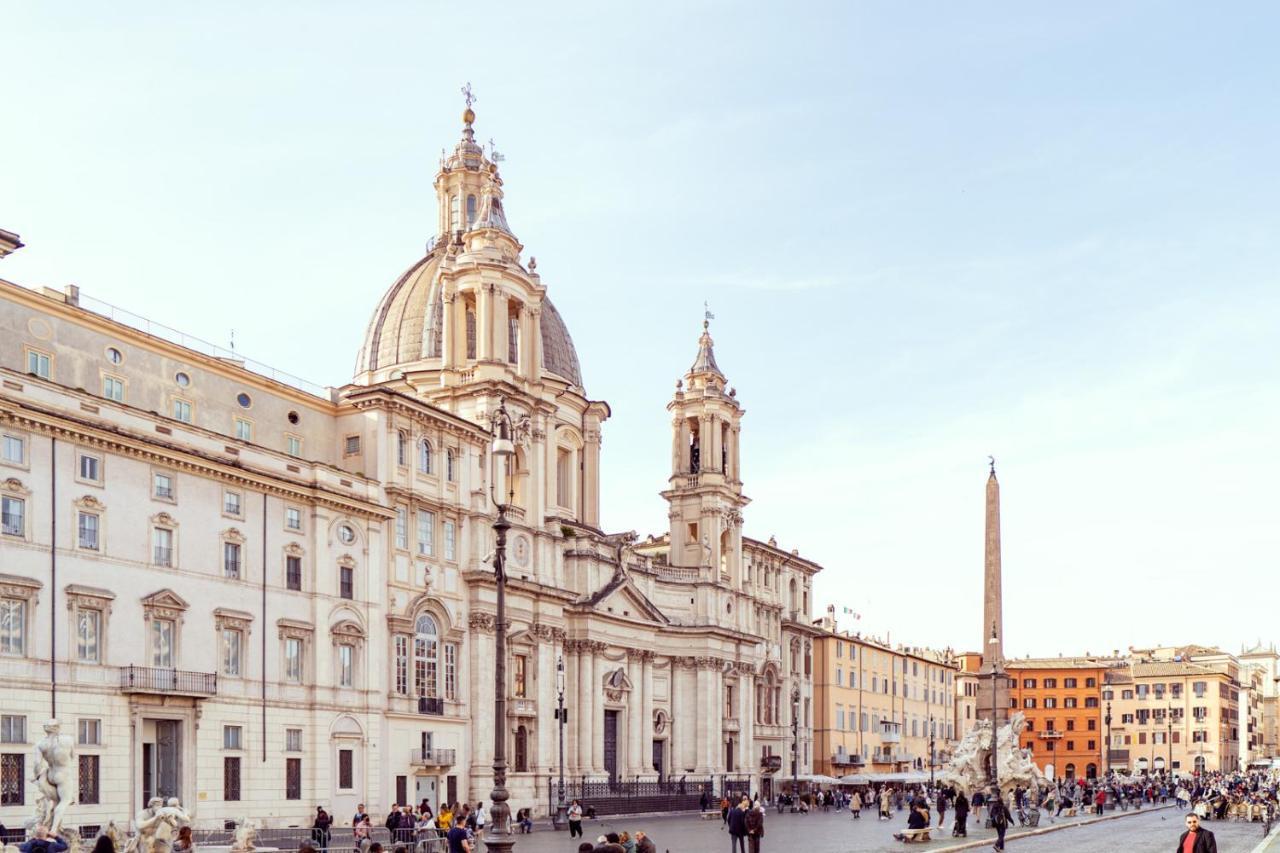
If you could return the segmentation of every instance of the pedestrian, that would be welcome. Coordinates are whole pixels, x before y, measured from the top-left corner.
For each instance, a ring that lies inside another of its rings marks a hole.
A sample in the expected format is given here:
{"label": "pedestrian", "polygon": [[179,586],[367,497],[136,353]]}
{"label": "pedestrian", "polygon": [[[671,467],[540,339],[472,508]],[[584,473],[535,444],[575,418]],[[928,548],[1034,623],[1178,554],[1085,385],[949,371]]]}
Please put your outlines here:
{"label": "pedestrian", "polygon": [[997,840],[994,846],[995,850],[1000,851],[1004,850],[1004,841],[1009,822],[1009,814],[1008,809],[998,792],[993,792],[989,798],[988,812],[991,823],[997,834]]}
{"label": "pedestrian", "polygon": [[967,837],[967,823],[969,808],[969,803],[962,790],[957,796],[954,805],[955,819],[953,827],[953,837]]}
{"label": "pedestrian", "polygon": [[473,847],[468,831],[465,826],[465,821],[459,819],[452,827],[446,836],[448,845],[448,853],[472,853]]}
{"label": "pedestrian", "polygon": [[475,835],[478,840],[483,841],[486,824],[488,820],[488,813],[485,808],[484,801],[480,801],[474,813],[475,827]]}
{"label": "pedestrian", "polygon": [[741,853],[746,853],[746,838],[748,831],[746,818],[749,804],[744,797],[741,802],[729,808],[726,814],[726,824],[731,840],[730,853],[737,851]]}
{"label": "pedestrian", "polygon": [[879,819],[883,821],[891,819],[891,797],[886,789],[881,789],[879,793]]}
{"label": "pedestrian", "polygon": [[362,803],[357,805],[356,811],[352,819],[352,824],[353,828],[359,825],[363,822],[368,819],[368,815],[365,810],[365,805]]}
{"label": "pedestrian", "polygon": [[582,826],[583,810],[579,801],[575,799],[572,802],[567,813],[570,838],[577,837],[582,837]]}
{"label": "pedestrian", "polygon": [[761,847],[761,840],[764,834],[764,810],[762,805],[756,803],[749,811],[746,817],[749,853],[760,853]]}
{"label": "pedestrian", "polygon": [[636,853],[657,853],[654,843],[647,835],[644,831],[638,831],[635,833],[636,845]]}
{"label": "pedestrian", "polygon": [[711,802],[709,792],[704,789],[701,794],[699,800],[700,810],[704,812],[709,811]]}
{"label": "pedestrian", "polygon": [[195,845],[192,835],[192,831],[190,826],[184,826],[179,828],[178,835],[171,848],[172,853],[194,853],[195,849]]}
{"label": "pedestrian", "polygon": [[328,849],[331,833],[332,818],[322,806],[318,806],[316,812],[311,835],[313,842],[321,849]]}
{"label": "pedestrian", "polygon": [[722,818],[722,829],[727,827],[728,823],[728,816],[731,804],[727,796],[722,795],[720,803],[720,807]]}
{"label": "pedestrian", "polygon": [[1217,853],[1216,841],[1212,832],[1201,827],[1199,817],[1193,813],[1185,816],[1185,822],[1187,829],[1180,837],[1175,853]]}
{"label": "pedestrian", "polygon": [[936,807],[939,814],[939,819],[938,828],[941,829],[945,826],[945,820],[948,803],[947,790],[944,788],[938,792],[936,803]]}
{"label": "pedestrian", "polygon": [[850,810],[854,819],[860,819],[860,815],[863,805],[862,798],[860,792],[854,791],[849,802]]}

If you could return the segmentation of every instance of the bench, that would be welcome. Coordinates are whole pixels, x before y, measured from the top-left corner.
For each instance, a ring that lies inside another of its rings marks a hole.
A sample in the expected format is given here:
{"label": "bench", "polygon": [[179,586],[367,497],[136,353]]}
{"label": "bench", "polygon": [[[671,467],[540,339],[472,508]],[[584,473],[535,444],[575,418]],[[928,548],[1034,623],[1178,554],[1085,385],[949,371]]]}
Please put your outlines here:
{"label": "bench", "polygon": [[931,840],[930,832],[930,828],[922,828],[920,829],[907,829],[899,833],[895,833],[895,838],[905,843],[922,842],[927,842]]}

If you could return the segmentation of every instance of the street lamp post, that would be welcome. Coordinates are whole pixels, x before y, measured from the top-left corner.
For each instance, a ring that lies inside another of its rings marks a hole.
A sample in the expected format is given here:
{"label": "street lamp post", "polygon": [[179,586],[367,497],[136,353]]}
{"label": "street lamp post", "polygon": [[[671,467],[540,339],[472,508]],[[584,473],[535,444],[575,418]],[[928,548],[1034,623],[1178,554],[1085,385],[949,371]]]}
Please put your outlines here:
{"label": "street lamp post", "polygon": [[793,761],[792,811],[795,812],[797,808],[798,798],[799,733],[799,716],[800,690],[798,685],[793,687],[792,697],[792,705]]}
{"label": "street lamp post", "polygon": [[553,818],[553,829],[562,830],[567,827],[567,805],[565,799],[564,755],[564,732],[567,721],[567,713],[564,705],[565,685],[565,669],[563,656],[559,655],[557,660],[556,681],[558,697],[558,707],[556,711],[559,733],[559,766],[558,795],[556,812]]}
{"label": "street lamp post", "polygon": [[930,789],[934,789],[935,781],[935,724],[934,719],[931,715],[929,718],[929,744],[930,766]]}
{"label": "street lamp post", "polygon": [[1104,749],[1104,754],[1105,760],[1104,764],[1105,770],[1105,775],[1109,776],[1110,772],[1110,747],[1111,743],[1110,734],[1110,728],[1112,720],[1111,709],[1111,701],[1107,700],[1106,711],[1104,719],[1104,723],[1106,732],[1106,741]]}
{"label": "street lamp post", "polygon": [[494,468],[490,482],[490,494],[497,508],[497,517],[492,525],[495,533],[495,553],[493,561],[496,586],[494,737],[494,788],[492,792],[491,824],[485,839],[486,850],[496,853],[510,853],[516,841],[510,830],[509,792],[506,787],[507,766],[506,755],[506,682],[507,626],[505,618],[505,556],[507,532],[511,525],[507,518],[507,510],[513,498],[512,478],[507,477],[507,502],[499,501],[494,486],[498,473],[498,462],[509,464],[515,453],[512,437],[513,423],[501,399],[491,422],[493,435],[491,453]]}
{"label": "street lamp post", "polygon": [[1169,704],[1168,711],[1168,731],[1167,736],[1168,758],[1168,765],[1166,769],[1166,779],[1168,783],[1172,783],[1173,778],[1172,755],[1173,706]]}

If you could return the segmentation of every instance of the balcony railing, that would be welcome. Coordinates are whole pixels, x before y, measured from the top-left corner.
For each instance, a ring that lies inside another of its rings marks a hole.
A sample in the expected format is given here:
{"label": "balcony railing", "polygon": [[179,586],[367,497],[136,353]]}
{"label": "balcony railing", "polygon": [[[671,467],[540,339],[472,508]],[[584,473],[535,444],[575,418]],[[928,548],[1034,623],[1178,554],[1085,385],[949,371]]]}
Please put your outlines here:
{"label": "balcony railing", "polygon": [[443,767],[452,766],[456,760],[456,751],[452,749],[412,749],[410,763],[414,766],[439,766]]}
{"label": "balcony railing", "polygon": [[509,712],[516,716],[523,716],[535,717],[537,714],[537,704],[536,699],[521,697],[514,697],[509,700]]}
{"label": "balcony railing", "polygon": [[444,704],[444,699],[437,697],[418,697],[418,712],[421,714],[442,716],[445,713]]}
{"label": "balcony railing", "polygon": [[1065,732],[1052,730],[1046,730],[1044,731],[1037,732],[1037,738],[1044,740],[1055,740],[1062,739]]}
{"label": "balcony railing", "polygon": [[740,729],[739,719],[735,717],[727,717],[722,720],[722,730],[726,733],[738,732]]}
{"label": "balcony railing", "polygon": [[1111,762],[1127,762],[1129,759],[1130,751],[1126,749],[1113,749],[1108,751],[1108,760]]}
{"label": "balcony railing", "polygon": [[173,563],[173,551],[172,547],[158,546],[153,547],[154,565],[161,567],[172,567]]}
{"label": "balcony railing", "polygon": [[863,766],[865,763],[864,758],[858,754],[851,754],[837,753],[832,756],[831,763],[837,766]]}
{"label": "balcony railing", "polygon": [[761,770],[768,773],[776,772],[782,768],[782,755],[773,754],[761,756]]}
{"label": "balcony railing", "polygon": [[120,668],[120,688],[125,693],[150,693],[191,696],[212,696],[217,694],[217,674],[185,671],[173,669],[135,666],[130,665]]}
{"label": "balcony railing", "polygon": [[901,743],[901,733],[895,730],[893,731],[882,730],[880,734],[880,739],[881,743],[891,744],[892,743]]}

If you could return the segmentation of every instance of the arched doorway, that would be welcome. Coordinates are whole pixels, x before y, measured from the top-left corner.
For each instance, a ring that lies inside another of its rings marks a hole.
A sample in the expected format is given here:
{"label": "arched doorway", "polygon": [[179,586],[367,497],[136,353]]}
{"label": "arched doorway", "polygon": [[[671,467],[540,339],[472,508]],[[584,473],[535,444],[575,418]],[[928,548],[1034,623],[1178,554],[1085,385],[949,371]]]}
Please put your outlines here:
{"label": "arched doorway", "polygon": [[1071,780],[1075,778],[1076,771],[1074,763],[1068,763],[1065,768],[1065,777],[1067,780]]}
{"label": "arched doorway", "polygon": [[1139,772],[1146,772],[1148,769],[1148,759],[1144,757],[1137,758],[1136,767]]}
{"label": "arched doorway", "polygon": [[1206,763],[1204,755],[1199,755],[1195,758],[1194,767],[1196,773],[1205,773]]}
{"label": "arched doorway", "polygon": [[1051,781],[1056,779],[1056,766],[1052,763],[1045,764],[1044,773],[1045,777]]}
{"label": "arched doorway", "polygon": [[1155,757],[1153,764],[1153,769],[1158,772],[1164,771],[1165,767],[1165,757]]}
{"label": "arched doorway", "polygon": [[1086,773],[1086,779],[1093,780],[1097,778],[1097,765],[1093,763],[1087,764]]}

